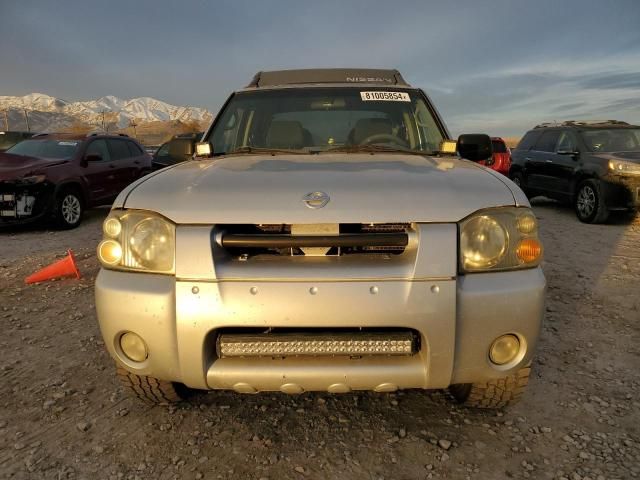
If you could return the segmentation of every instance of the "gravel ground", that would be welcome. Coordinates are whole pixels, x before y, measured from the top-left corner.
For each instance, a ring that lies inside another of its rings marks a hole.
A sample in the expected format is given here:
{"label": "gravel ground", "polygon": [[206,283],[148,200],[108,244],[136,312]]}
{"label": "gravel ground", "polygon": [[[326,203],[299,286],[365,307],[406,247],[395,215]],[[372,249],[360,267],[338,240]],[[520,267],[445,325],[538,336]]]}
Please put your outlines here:
{"label": "gravel ground", "polygon": [[[128,397],[117,383],[112,363],[103,346],[94,314],[93,283],[99,267],[94,251],[106,210],[93,210],[79,230],[61,232],[31,229],[0,233],[0,320],[4,334],[0,340],[0,477],[20,479],[50,478],[161,479],[263,479],[307,478],[406,479],[439,478],[461,479],[526,478],[585,480],[640,478],[640,217],[631,223],[623,218],[611,224],[592,226],[579,223],[572,211],[544,199],[533,203],[540,222],[546,252],[545,271],[549,284],[546,321],[528,393],[520,404],[503,412],[467,410],[452,404],[444,392],[405,391],[394,394],[324,394],[243,396],[226,392],[199,395],[179,406],[150,408]],[[25,287],[23,277],[64,255],[68,247],[75,250],[84,277]]]}

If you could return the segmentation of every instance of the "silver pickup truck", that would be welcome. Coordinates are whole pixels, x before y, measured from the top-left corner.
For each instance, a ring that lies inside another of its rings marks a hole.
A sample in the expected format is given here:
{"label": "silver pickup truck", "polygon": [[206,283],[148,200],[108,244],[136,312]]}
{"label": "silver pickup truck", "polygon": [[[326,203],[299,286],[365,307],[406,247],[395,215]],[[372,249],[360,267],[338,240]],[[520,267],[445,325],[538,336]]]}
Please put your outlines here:
{"label": "silver pickup truck", "polygon": [[279,391],[291,394],[312,391],[339,393],[361,390],[391,392],[400,389],[448,389],[458,401],[474,407],[502,407],[518,400],[527,384],[544,310],[545,279],[540,266],[542,251],[535,217],[523,192],[508,179],[475,163],[492,155],[489,136],[463,135],[452,141],[444,122],[424,92],[407,84],[396,70],[323,69],[259,72],[247,87],[232,94],[198,145],[195,159],[148,175],[122,191],[103,225],[104,237],[97,250],[102,266],[95,285],[98,321],[108,350],[116,362],[119,378],[141,398],[156,403],[180,401],[192,390],[233,390],[240,393]]}

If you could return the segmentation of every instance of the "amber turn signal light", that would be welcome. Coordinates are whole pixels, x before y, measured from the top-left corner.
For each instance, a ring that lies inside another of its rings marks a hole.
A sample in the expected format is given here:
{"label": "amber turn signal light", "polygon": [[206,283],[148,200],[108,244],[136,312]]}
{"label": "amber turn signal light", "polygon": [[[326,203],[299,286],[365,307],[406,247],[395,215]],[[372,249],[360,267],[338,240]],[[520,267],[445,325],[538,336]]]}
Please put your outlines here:
{"label": "amber turn signal light", "polygon": [[540,258],[542,251],[542,247],[540,243],[537,239],[533,238],[525,238],[519,242],[516,250],[516,254],[519,259],[524,263],[530,263],[534,262]]}

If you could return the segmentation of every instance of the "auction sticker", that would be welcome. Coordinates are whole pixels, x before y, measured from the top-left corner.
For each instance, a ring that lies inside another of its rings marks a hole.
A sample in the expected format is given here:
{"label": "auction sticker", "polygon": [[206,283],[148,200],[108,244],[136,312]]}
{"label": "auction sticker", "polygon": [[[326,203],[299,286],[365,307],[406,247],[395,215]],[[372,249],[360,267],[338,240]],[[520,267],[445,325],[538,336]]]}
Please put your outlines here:
{"label": "auction sticker", "polygon": [[362,101],[393,101],[410,102],[411,100],[409,94],[405,92],[398,92],[376,91],[370,91],[366,92],[360,92]]}

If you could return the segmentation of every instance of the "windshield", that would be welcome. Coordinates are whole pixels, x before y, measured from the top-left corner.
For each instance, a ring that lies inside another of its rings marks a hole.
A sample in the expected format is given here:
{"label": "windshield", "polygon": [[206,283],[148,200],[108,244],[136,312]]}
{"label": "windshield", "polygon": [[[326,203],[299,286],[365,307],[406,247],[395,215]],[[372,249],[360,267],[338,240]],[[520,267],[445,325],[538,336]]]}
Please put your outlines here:
{"label": "windshield", "polygon": [[4,151],[18,142],[23,139],[22,134],[14,132],[0,132],[0,151]]}
{"label": "windshield", "polygon": [[208,139],[213,146],[214,155],[263,149],[294,152],[317,153],[333,150],[353,150],[364,149],[373,150],[406,151],[418,153],[430,153],[438,150],[443,137],[428,106],[418,91],[364,87],[360,88],[290,88],[278,90],[239,93],[233,96]]}
{"label": "windshield", "polygon": [[26,140],[19,143],[8,149],[7,153],[18,155],[27,156],[49,158],[59,159],[72,157],[80,143],[78,140],[60,140],[44,139],[42,140]]}
{"label": "windshield", "polygon": [[582,131],[581,135],[588,149],[592,152],[609,152],[632,151],[640,151],[640,128],[616,128],[612,129],[597,129]]}

